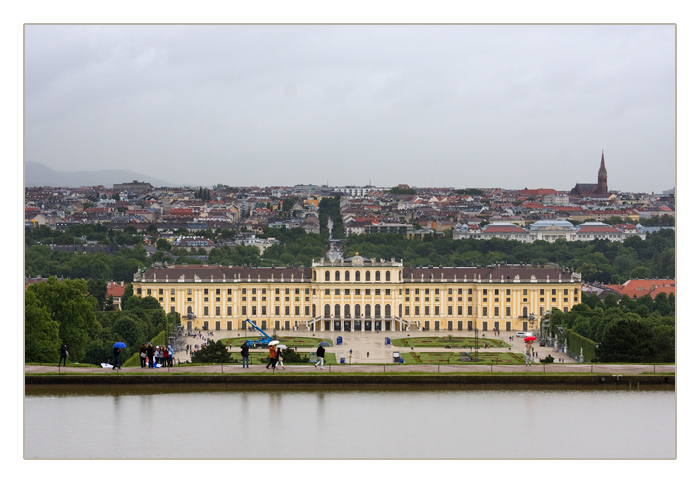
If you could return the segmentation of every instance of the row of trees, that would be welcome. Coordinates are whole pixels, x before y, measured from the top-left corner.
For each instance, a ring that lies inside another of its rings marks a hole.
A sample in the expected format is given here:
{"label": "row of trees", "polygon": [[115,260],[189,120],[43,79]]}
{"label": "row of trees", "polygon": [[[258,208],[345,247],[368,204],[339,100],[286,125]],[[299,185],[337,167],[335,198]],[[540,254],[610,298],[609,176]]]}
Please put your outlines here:
{"label": "row of trees", "polygon": [[166,329],[173,330],[179,320],[177,314],[165,314],[157,300],[152,297],[132,297],[130,285],[123,299],[123,311],[100,311],[98,297],[89,289],[99,284],[81,279],[60,281],[52,276],[46,281],[30,285],[25,291],[25,362],[57,363],[59,359],[59,347],[64,343],[68,348],[71,361],[95,364],[111,360],[113,343],[120,341],[126,342],[128,346],[122,353],[124,361],[138,350],[140,345]]}
{"label": "row of trees", "polygon": [[[661,230],[644,240],[638,237],[629,238],[623,242],[600,240],[589,242],[567,242],[559,240],[554,243],[539,241],[530,244],[500,239],[482,240],[471,239],[455,240],[450,237],[441,238],[409,239],[396,234],[351,235],[346,238],[344,248],[346,255],[358,252],[368,258],[403,260],[405,266],[482,266],[500,262],[537,264],[554,263],[580,272],[586,282],[621,283],[632,278],[675,278],[675,231]],[[203,262],[190,256],[196,254],[207,254],[203,249],[194,252],[171,247],[166,243],[157,243],[158,252],[149,258],[143,245],[138,244],[133,248],[123,248],[112,254],[103,253],[91,254],[55,251],[49,246],[29,244],[25,252],[25,273],[27,277],[45,276],[110,280],[130,282],[139,268],[157,262],[176,262],[198,264]],[[267,228],[262,237],[273,237],[282,243],[268,248],[262,256],[257,248],[240,246],[212,249],[208,256],[209,264],[262,266],[279,265],[310,266],[312,259],[321,259],[328,248],[328,231],[321,235],[309,234],[300,228],[285,230]]]}
{"label": "row of trees", "polygon": [[602,301],[596,296],[582,293],[582,303],[575,306],[566,314],[555,309],[551,316],[551,330],[556,331],[558,327],[563,327],[567,333],[573,332],[593,341],[596,345],[596,357],[599,362],[675,362],[675,296],[659,293],[654,300],[648,295],[635,299],[624,296],[618,301],[617,297],[611,294]]}
{"label": "row of trees", "polygon": [[675,230],[661,230],[644,240],[638,237],[631,237],[622,242],[613,242],[605,240],[569,242],[558,240],[553,243],[541,241],[529,243],[500,239],[487,240],[442,238],[410,239],[395,234],[351,235],[346,238],[344,245],[345,254],[358,252],[367,258],[400,259],[408,266],[482,266],[500,262],[516,264],[520,263],[539,264],[553,263],[570,268],[582,274],[584,282],[621,283],[631,278],[675,278]]}

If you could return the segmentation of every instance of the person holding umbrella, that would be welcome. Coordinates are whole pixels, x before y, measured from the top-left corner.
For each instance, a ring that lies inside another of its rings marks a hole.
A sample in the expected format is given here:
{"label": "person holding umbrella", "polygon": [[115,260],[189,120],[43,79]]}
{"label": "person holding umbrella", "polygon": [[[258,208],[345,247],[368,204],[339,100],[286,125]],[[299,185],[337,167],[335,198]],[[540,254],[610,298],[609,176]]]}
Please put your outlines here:
{"label": "person holding umbrella", "polygon": [[126,347],[126,344],[123,342],[118,342],[114,344],[113,351],[114,361],[113,370],[121,370],[120,360],[121,350],[121,349]]}
{"label": "person holding umbrella", "polygon": [[283,363],[282,350],[287,348],[286,347],[285,345],[278,345],[276,348],[276,361],[275,366],[279,365],[283,369],[285,368]]}
{"label": "person holding umbrella", "polygon": [[275,369],[276,357],[276,348],[274,344],[270,344],[268,350],[269,348],[269,361],[265,369],[269,369],[271,365],[273,370]]}
{"label": "person holding umbrella", "polygon": [[532,342],[537,338],[533,336],[529,336],[524,339],[526,343],[526,365],[529,366],[532,364]]}

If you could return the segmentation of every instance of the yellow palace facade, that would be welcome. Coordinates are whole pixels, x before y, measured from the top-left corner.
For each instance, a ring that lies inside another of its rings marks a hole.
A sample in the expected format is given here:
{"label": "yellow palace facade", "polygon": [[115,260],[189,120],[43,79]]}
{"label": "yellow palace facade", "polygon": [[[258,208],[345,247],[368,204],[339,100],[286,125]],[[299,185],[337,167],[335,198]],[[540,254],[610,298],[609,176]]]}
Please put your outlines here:
{"label": "yellow palace facade", "polygon": [[537,330],[542,315],[554,308],[566,312],[581,301],[581,275],[554,266],[498,265],[483,267],[404,267],[401,261],[367,259],[357,255],[340,261],[314,261],[311,267],[295,268],[290,267],[176,266],[153,267],[135,275],[133,285],[135,296],[151,296],[157,299],[165,311],[180,313],[187,330],[242,330],[248,318],[264,330],[319,331],[400,331],[413,330],[458,331],[478,330],[520,331]]}

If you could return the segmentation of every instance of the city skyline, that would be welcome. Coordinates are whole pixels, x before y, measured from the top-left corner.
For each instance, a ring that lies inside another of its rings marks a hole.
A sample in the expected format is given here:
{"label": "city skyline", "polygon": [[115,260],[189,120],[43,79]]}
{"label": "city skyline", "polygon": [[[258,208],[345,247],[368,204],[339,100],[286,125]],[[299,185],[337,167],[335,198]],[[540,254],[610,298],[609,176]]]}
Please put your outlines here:
{"label": "city skyline", "polygon": [[292,186],[296,184],[452,187],[551,188],[568,192],[577,183],[593,183],[604,150],[611,191],[660,192],[676,186],[675,93],[675,25],[25,25],[25,161],[43,164],[56,171],[130,170],[177,185]]}

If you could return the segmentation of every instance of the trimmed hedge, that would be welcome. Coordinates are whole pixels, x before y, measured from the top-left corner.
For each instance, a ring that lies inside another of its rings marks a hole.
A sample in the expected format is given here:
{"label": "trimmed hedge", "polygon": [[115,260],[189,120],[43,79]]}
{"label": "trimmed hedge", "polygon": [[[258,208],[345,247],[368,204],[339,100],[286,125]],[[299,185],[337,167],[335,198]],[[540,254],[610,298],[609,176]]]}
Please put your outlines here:
{"label": "trimmed hedge", "polygon": [[581,348],[583,348],[584,361],[578,361],[581,362],[594,362],[596,359],[596,352],[595,350],[596,342],[568,329],[567,334],[567,341],[570,355],[575,356],[580,356],[581,352]]}

